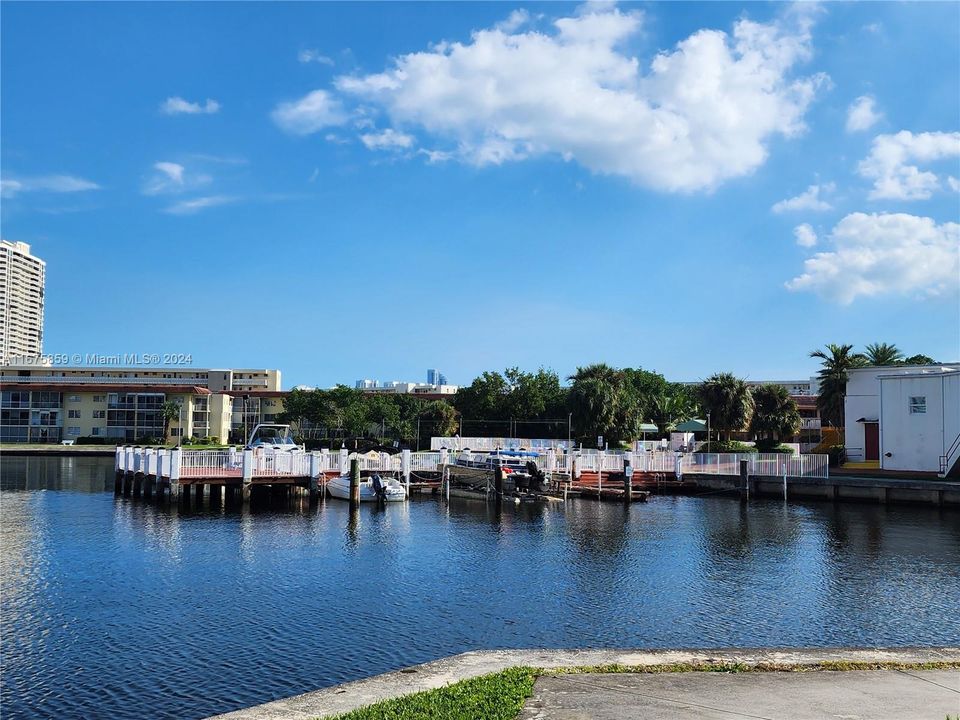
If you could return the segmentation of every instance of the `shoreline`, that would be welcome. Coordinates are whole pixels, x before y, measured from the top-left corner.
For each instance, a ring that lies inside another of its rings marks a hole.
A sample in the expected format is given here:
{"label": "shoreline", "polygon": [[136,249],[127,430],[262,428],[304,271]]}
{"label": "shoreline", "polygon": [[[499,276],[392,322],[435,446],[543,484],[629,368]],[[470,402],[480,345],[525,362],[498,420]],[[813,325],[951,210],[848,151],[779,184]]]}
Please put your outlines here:
{"label": "shoreline", "polygon": [[212,716],[205,720],[312,720],[351,711],[374,703],[444,686],[452,683],[519,666],[529,666],[549,670],[612,666],[636,668],[671,665],[739,664],[751,666],[775,666],[782,670],[799,669],[814,665],[871,664],[895,666],[934,663],[960,663],[960,647],[899,648],[779,648],[676,650],[603,650],[583,649],[551,650],[545,649],[472,651],[366,678]]}

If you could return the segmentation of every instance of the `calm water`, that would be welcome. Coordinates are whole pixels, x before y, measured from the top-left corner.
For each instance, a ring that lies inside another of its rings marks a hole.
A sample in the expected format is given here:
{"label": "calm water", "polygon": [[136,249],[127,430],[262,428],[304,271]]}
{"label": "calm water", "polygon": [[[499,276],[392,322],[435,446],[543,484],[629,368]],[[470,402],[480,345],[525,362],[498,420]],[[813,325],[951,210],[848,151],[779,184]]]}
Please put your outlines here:
{"label": "calm water", "polygon": [[196,718],[471,649],[533,647],[678,647],[956,644],[960,639],[960,513],[935,509],[754,501],[745,509],[737,500],[721,498],[658,498],[630,508],[581,500],[539,508],[509,508],[499,515],[478,502],[420,500],[379,511],[365,506],[352,518],[344,502],[236,511],[184,512],[113,497],[112,458],[2,459],[2,532],[2,705],[5,718]]}

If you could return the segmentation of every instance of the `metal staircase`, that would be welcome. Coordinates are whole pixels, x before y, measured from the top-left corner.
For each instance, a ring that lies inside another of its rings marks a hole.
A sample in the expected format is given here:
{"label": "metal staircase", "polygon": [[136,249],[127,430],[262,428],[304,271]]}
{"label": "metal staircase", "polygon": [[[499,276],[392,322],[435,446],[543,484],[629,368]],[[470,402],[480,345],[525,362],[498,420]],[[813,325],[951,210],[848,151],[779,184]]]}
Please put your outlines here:
{"label": "metal staircase", "polygon": [[940,466],[939,477],[944,477],[960,475],[960,435],[959,433],[945,455],[940,456]]}

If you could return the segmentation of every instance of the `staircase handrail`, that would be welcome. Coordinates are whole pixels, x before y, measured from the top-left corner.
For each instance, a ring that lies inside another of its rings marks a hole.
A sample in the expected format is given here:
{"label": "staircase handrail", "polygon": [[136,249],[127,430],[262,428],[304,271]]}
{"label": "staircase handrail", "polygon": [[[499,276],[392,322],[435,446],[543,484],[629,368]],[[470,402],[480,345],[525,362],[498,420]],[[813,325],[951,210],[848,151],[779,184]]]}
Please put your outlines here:
{"label": "staircase handrail", "polygon": [[960,432],[944,455],[940,455],[940,473],[945,474],[948,469],[949,460],[960,447]]}

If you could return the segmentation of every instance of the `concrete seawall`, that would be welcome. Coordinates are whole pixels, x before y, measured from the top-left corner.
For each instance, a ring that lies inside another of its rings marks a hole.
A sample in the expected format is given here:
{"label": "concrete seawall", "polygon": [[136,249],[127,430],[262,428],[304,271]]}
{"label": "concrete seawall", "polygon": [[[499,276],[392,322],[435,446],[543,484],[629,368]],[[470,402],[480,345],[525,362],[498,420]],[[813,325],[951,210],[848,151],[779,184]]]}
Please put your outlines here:
{"label": "concrete seawall", "polygon": [[345,712],[377,702],[424,690],[439,688],[451,683],[517,666],[531,666],[549,669],[610,665],[647,666],[680,663],[725,663],[793,665],[808,665],[833,662],[907,664],[941,662],[960,663],[960,647],[941,648],[859,649],[855,648],[817,649],[671,650],[509,650],[469,652],[428,663],[216,716],[208,720],[306,720]]}
{"label": "concrete seawall", "polygon": [[[880,503],[922,504],[960,508],[960,482],[943,480],[905,479],[838,475],[830,478],[787,478],[787,498],[802,498]],[[738,491],[741,481],[740,476],[722,475],[691,475],[683,477],[694,480],[701,489]],[[763,497],[783,497],[783,477],[749,477],[751,495]]]}

